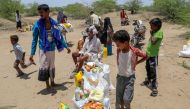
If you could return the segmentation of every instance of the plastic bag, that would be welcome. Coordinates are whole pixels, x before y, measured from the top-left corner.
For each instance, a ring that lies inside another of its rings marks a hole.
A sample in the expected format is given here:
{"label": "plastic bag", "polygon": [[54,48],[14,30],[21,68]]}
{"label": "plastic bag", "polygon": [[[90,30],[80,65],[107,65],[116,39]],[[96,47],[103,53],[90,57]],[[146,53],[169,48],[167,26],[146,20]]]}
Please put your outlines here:
{"label": "plastic bag", "polygon": [[180,51],[178,55],[181,57],[190,57],[190,44],[186,45],[183,46],[183,51]]}

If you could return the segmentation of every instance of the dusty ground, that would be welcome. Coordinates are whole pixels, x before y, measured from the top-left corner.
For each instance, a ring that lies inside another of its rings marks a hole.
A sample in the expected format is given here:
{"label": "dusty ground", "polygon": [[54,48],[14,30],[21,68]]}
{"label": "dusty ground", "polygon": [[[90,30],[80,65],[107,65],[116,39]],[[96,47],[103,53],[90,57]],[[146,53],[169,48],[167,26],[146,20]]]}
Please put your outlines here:
{"label": "dusty ground", "polygon": [[[60,53],[56,53],[56,77],[55,81],[61,85],[60,87],[56,87],[54,92],[48,92],[44,89],[45,87],[45,83],[40,82],[37,80],[38,72],[38,66],[33,66],[23,71],[28,74],[21,78],[16,78],[16,72],[13,68],[13,63],[15,58],[14,54],[9,52],[12,48],[9,39],[9,34],[18,34],[20,37],[20,43],[23,47],[27,53],[26,58],[27,62],[30,52],[32,34],[31,32],[19,33],[14,31],[2,30],[0,32],[0,51],[1,49],[0,61],[0,109],[58,109],[61,102],[68,104],[70,107],[70,109],[75,109],[71,106],[73,106],[72,98],[74,94],[74,90],[75,86],[72,80],[68,79],[69,72],[71,72],[73,68],[73,64],[72,60],[71,55],[64,52]],[[164,23],[162,28],[164,32],[164,44],[161,48],[159,59],[158,76],[159,89],[159,93],[158,97],[151,97],[150,94],[151,91],[145,87],[140,86],[140,84],[144,79],[146,74],[145,67],[145,62],[137,66],[136,75],[135,92],[134,99],[132,103],[132,109],[190,109],[190,71],[184,68],[179,64],[184,61],[190,65],[190,59],[186,58],[179,58],[177,54],[182,48],[185,43],[185,40],[178,36],[185,33],[188,29],[181,26],[172,24]],[[68,40],[71,41],[75,45],[71,48],[73,52],[76,47],[76,43],[81,36],[81,31],[84,30],[84,27],[80,27],[83,21],[73,21],[72,19],[71,23],[75,26],[75,31],[68,34]],[[111,80],[115,86],[116,74],[117,70],[115,56],[115,46],[113,46],[114,55],[104,60],[105,63],[110,65],[111,71]],[[117,13],[111,13],[101,17],[110,16],[115,30],[124,29],[128,30],[132,35],[133,31],[133,27],[131,25],[127,27],[121,27],[119,18]],[[148,29],[146,36],[148,40],[149,34],[149,28],[147,19],[153,18],[151,13],[145,13],[132,16],[130,14],[130,20],[137,19],[143,19]],[[113,90],[110,96],[112,104],[112,108],[114,109],[115,95],[115,90]],[[35,61],[38,62],[38,51],[35,57]]]}

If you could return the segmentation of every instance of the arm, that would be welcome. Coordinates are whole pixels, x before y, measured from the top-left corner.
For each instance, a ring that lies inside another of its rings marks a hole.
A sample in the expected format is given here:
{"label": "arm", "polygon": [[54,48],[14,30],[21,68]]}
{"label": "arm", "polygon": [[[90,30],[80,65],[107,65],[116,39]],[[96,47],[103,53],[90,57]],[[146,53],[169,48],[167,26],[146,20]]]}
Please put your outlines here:
{"label": "arm", "polygon": [[146,53],[142,52],[140,49],[136,49],[136,55],[139,57],[141,57],[141,59],[137,61],[137,64],[139,64],[143,62],[147,59],[147,57]]}
{"label": "arm", "polygon": [[101,43],[102,42],[98,41],[99,43],[99,47],[98,45],[99,49],[98,47],[99,54],[98,52],[98,58],[102,58],[103,56],[103,49],[101,45]]}
{"label": "arm", "polygon": [[62,38],[62,43],[64,47],[65,48],[66,48],[68,53],[72,52],[71,51],[68,47],[68,46],[63,37],[64,37],[61,33],[60,31],[60,33]]}
{"label": "arm", "polygon": [[37,26],[37,22],[35,25],[34,23],[34,26],[32,30],[33,32],[33,36],[31,50],[31,56],[34,56],[36,51],[37,41],[38,43],[39,30]]}
{"label": "arm", "polygon": [[150,39],[151,43],[154,45],[158,42],[158,38],[157,38],[153,36],[151,36]]}
{"label": "arm", "polygon": [[149,40],[149,42],[150,40],[152,44],[155,45],[158,41],[159,39],[158,38],[154,36],[152,29],[150,32],[151,36]]}
{"label": "arm", "polygon": [[36,48],[37,44],[39,35],[39,28],[37,27],[37,23],[35,23],[33,29],[32,28],[33,34],[33,36],[31,50],[31,55],[29,59],[32,63],[34,61],[33,58],[34,54],[35,56]]}

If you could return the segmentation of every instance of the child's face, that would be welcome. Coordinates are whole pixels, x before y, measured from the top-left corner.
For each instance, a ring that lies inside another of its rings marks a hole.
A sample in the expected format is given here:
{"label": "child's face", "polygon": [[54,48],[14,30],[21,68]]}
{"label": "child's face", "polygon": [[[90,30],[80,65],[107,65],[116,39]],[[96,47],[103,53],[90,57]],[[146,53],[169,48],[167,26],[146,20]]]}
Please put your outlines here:
{"label": "child's face", "polygon": [[158,27],[150,23],[151,30],[153,31],[157,31],[158,29]]}
{"label": "child's face", "polygon": [[123,43],[118,41],[115,42],[115,43],[118,49],[123,50],[124,49],[128,49],[129,47],[129,42],[127,42],[127,41]]}
{"label": "child's face", "polygon": [[12,45],[14,45],[16,42],[14,39],[10,39]]}

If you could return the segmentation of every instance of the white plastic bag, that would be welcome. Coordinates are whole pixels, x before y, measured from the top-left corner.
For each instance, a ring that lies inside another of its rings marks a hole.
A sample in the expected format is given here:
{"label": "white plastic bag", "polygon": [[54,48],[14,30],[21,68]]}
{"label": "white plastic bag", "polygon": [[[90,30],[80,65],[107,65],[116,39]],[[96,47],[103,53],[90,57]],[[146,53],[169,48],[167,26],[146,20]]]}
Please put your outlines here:
{"label": "white plastic bag", "polygon": [[181,57],[190,57],[190,44],[186,45],[183,46],[183,51],[180,51],[178,55]]}

